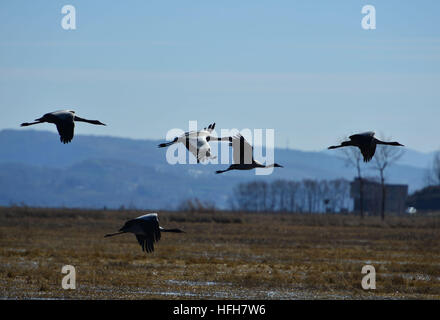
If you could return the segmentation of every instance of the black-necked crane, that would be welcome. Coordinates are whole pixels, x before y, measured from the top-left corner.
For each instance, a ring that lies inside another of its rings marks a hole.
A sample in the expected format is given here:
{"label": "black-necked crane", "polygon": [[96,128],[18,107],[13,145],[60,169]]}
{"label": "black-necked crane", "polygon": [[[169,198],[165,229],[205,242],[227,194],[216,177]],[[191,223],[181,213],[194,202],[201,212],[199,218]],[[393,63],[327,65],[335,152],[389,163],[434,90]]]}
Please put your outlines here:
{"label": "black-necked crane", "polygon": [[157,213],[149,213],[127,221],[119,231],[115,233],[105,235],[105,237],[113,236],[125,233],[131,233],[135,234],[137,240],[141,246],[143,251],[148,252],[154,252],[154,243],[159,241],[161,237],[161,232],[185,233],[183,230],[177,229],[166,229],[159,226],[159,222]]}
{"label": "black-necked crane", "polygon": [[366,132],[358,134],[351,135],[349,138],[350,140],[342,142],[339,146],[331,146],[327,149],[334,149],[349,146],[354,146],[359,148],[363,156],[364,162],[369,162],[375,154],[377,144],[395,146],[405,146],[397,142],[388,142],[382,141],[374,137],[375,133],[370,131],[371,132]]}
{"label": "black-necked crane", "polygon": [[[268,165],[264,165],[259,162],[253,158],[253,148],[245,138],[240,134],[233,137],[229,137],[233,150],[233,164],[229,166],[226,170],[219,170],[215,172],[218,174],[223,173],[227,171],[234,170],[250,170],[256,168],[263,168],[284,167],[276,163]],[[226,138],[222,138],[223,140]]]}
{"label": "black-necked crane", "polygon": [[60,141],[65,144],[71,142],[74,136],[74,132],[75,122],[85,122],[97,125],[106,125],[97,120],[90,120],[78,117],[73,110],[60,110],[44,114],[41,118],[35,119],[35,121],[30,123],[22,123],[21,126],[23,127],[47,122],[48,123],[52,123],[56,125],[58,132],[60,136]]}
{"label": "black-necked crane", "polygon": [[216,124],[214,123],[203,129],[204,130],[186,132],[180,136],[173,139],[173,141],[159,144],[158,147],[161,148],[170,146],[176,143],[180,143],[184,144],[187,149],[196,157],[198,163],[207,159],[214,159],[217,157],[211,155],[211,149],[208,141],[229,141],[229,137],[224,138],[220,138],[212,136],[212,132]]}

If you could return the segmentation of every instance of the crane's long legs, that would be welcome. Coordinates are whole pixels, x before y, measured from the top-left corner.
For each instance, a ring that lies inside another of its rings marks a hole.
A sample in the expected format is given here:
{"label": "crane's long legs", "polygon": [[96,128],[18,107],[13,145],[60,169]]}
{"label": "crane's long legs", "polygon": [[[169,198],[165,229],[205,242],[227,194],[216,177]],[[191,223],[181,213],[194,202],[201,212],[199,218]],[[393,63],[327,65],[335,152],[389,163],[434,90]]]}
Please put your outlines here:
{"label": "crane's long legs", "polygon": [[329,149],[334,149],[344,147],[343,145],[339,145],[337,146],[331,146],[327,148]]}
{"label": "crane's long legs", "polygon": [[216,174],[218,174],[226,172],[232,169],[229,168],[225,170],[220,170],[216,171]]}
{"label": "crane's long legs", "polygon": [[178,138],[176,137],[173,141],[165,143],[162,143],[157,146],[160,148],[167,147],[177,142]]}
{"label": "crane's long legs", "polygon": [[127,232],[124,231],[119,232],[110,234],[106,234],[104,237],[108,237],[117,235],[122,234]]}

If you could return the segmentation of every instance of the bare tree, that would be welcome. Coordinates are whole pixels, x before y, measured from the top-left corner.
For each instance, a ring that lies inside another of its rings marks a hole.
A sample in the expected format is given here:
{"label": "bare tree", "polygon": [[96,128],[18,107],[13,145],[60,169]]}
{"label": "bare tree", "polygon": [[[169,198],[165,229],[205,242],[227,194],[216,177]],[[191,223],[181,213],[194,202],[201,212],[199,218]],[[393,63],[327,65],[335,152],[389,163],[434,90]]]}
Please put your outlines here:
{"label": "bare tree", "polygon": [[329,194],[327,198],[331,200],[330,207],[333,212],[336,212],[336,208],[340,211],[345,208],[345,204],[349,196],[350,184],[348,180],[342,179],[336,179],[328,182]]}
{"label": "bare tree", "polygon": [[231,204],[231,209],[247,211],[255,210],[255,206],[252,200],[254,200],[253,198],[249,196],[249,191],[251,191],[251,189],[249,185],[249,183],[241,183],[235,187],[233,192],[234,196],[232,199]]}
{"label": "bare tree", "polygon": [[297,210],[296,196],[298,191],[300,187],[300,183],[295,181],[288,181],[287,184],[287,198],[288,208],[290,212],[296,212]]}
{"label": "bare tree", "polygon": [[440,151],[436,153],[434,157],[433,170],[434,182],[436,185],[440,185]]}
{"label": "bare tree", "polygon": [[247,183],[241,183],[237,186],[235,188],[233,193],[234,195],[233,199],[230,201],[230,205],[231,209],[236,209],[246,211],[254,212],[271,211],[271,207],[269,190],[270,186],[264,181],[255,181]]}
{"label": "bare tree", "polygon": [[317,181],[312,179],[304,179],[302,182],[305,193],[307,203],[308,211],[309,213],[316,212],[317,210],[317,204],[319,200],[319,186]]}
{"label": "bare tree", "polygon": [[390,146],[386,145],[378,146],[378,150],[376,152],[374,159],[373,167],[379,172],[379,176],[380,180],[382,193],[381,196],[381,206],[380,211],[382,220],[384,220],[385,216],[386,189],[385,184],[385,169],[390,166],[403,156],[404,150]]}
{"label": "bare tree", "polygon": [[346,166],[352,167],[356,169],[357,174],[357,178],[359,182],[359,186],[360,216],[362,219],[364,216],[364,182],[362,174],[361,165],[363,161],[363,157],[361,152],[358,148],[353,147],[349,148],[343,148],[339,150],[344,154],[345,162]]}
{"label": "bare tree", "polygon": [[427,172],[427,184],[429,185],[440,186],[440,151],[439,151],[434,154],[434,156],[432,166]]}
{"label": "bare tree", "polygon": [[271,183],[270,187],[271,199],[272,207],[274,211],[287,211],[286,205],[287,191],[288,193],[287,186],[287,181],[285,180],[278,179]]}
{"label": "bare tree", "polygon": [[197,198],[193,198],[195,199],[187,199],[182,201],[178,207],[179,211],[194,213],[197,212],[201,212],[210,213],[215,212],[216,208],[214,203],[211,201],[203,201]]}
{"label": "bare tree", "polygon": [[332,199],[331,194],[330,183],[326,180],[320,180],[318,184],[318,191],[319,205],[323,207],[323,212],[332,211],[334,212],[334,207],[332,207],[334,203],[334,199]]}
{"label": "bare tree", "polygon": [[254,196],[258,199],[259,195],[260,196],[260,200],[259,211],[267,212],[269,208],[268,203],[269,190],[268,192],[268,190],[269,188],[267,183],[263,181],[261,181],[255,183],[258,183],[258,189],[261,191]]}

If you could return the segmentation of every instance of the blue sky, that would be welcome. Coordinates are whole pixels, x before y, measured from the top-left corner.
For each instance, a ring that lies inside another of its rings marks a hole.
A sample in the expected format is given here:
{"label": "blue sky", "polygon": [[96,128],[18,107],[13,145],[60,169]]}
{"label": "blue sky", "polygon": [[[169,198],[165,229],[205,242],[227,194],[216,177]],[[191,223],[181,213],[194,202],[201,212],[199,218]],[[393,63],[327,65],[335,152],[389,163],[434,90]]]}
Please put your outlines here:
{"label": "blue sky", "polygon": [[[218,128],[274,128],[276,146],[307,150],[321,150],[354,132],[372,130],[394,138],[409,147],[421,151],[432,151],[440,148],[438,121],[440,117],[440,24],[438,17],[440,2],[436,1],[254,1],[118,1],[54,1],[1,1],[0,9],[0,129],[18,128],[21,122],[32,120],[47,112],[67,107],[74,110],[82,117],[101,120],[109,125],[105,127],[77,124],[76,134],[90,134],[162,139],[170,128],[187,129],[189,120],[197,120],[200,127],[216,121]],[[376,7],[377,29],[368,31],[361,29],[361,9],[366,3]],[[77,30],[66,31],[61,28],[61,8],[67,4],[75,5]],[[30,128],[56,131],[53,125],[45,124]]]}

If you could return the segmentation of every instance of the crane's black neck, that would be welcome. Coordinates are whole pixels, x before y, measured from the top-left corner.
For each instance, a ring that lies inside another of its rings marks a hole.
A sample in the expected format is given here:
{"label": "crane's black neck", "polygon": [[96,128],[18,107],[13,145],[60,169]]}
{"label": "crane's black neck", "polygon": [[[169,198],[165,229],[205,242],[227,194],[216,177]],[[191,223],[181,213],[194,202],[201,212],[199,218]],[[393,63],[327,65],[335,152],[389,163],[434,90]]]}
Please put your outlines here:
{"label": "crane's black neck", "polygon": [[100,125],[105,125],[102,123],[98,120],[90,120],[79,117],[75,115],[74,120],[80,122],[86,122],[91,124]]}
{"label": "crane's black neck", "polygon": [[375,139],[376,143],[377,144],[387,145],[398,146],[403,146],[400,143],[396,142],[388,142],[382,141],[378,139]]}

